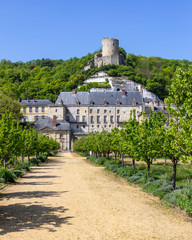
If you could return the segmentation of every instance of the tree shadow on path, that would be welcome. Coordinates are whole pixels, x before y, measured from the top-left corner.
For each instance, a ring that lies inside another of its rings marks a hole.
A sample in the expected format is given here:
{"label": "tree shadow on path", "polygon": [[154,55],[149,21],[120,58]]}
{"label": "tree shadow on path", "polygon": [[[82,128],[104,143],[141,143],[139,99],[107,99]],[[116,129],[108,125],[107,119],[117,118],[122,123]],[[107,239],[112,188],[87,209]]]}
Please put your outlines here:
{"label": "tree shadow on path", "polygon": [[58,197],[60,194],[68,192],[66,191],[59,191],[61,192],[55,191],[27,191],[25,192],[19,192],[7,193],[3,193],[0,198],[0,200],[6,199],[8,199],[6,200],[15,198],[24,199],[38,198],[53,197]]}
{"label": "tree shadow on path", "polygon": [[56,231],[56,228],[59,227],[63,224],[72,224],[68,221],[74,217],[70,216],[64,216],[66,211],[69,210],[62,207],[50,207],[39,205],[31,205],[27,206],[23,204],[10,204],[12,205],[5,206],[1,206],[0,209],[0,235],[3,235],[12,232],[18,232],[25,231],[29,229],[39,229],[39,230],[43,229],[47,229],[47,230],[52,232]]}

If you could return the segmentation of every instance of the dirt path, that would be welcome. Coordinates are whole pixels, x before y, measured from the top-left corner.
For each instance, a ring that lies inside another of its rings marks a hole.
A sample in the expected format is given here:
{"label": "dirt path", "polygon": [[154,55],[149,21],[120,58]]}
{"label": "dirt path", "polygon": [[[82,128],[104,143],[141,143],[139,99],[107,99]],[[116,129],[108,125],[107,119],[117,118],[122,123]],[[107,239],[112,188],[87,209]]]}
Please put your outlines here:
{"label": "dirt path", "polygon": [[75,157],[69,153],[65,153],[53,158],[49,164],[34,169],[32,173],[27,174],[21,179],[17,185],[6,187],[2,192],[0,199],[0,240],[9,240],[40,240],[47,239],[75,240],[79,239],[84,240],[137,240],[148,240],[155,239],[168,240],[173,239],[192,240],[192,222],[188,222],[185,218],[171,210],[162,207],[157,199],[144,193],[138,188],[129,186],[125,181],[118,178],[109,173],[102,168],[89,164],[80,157]]}

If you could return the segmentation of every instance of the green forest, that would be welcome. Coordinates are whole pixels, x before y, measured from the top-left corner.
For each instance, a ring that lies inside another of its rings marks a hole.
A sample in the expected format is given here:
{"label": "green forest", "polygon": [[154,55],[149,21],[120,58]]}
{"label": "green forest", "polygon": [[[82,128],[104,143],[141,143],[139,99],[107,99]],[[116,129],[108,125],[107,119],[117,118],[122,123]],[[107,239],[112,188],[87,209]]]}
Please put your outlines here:
{"label": "green forest", "polygon": [[[178,67],[185,71],[188,71],[192,63],[187,60],[170,60],[157,57],[151,57],[137,56],[133,54],[127,54],[123,48],[119,48],[121,54],[125,56],[125,65],[108,65],[97,68],[92,67],[85,72],[84,67],[88,61],[92,60],[96,52],[87,54],[87,55],[81,58],[72,58],[65,61],[61,59],[57,60],[45,59],[40,59],[29,61],[25,63],[21,62],[13,62],[4,59],[0,61],[0,106],[5,106],[7,101],[8,110],[11,107],[9,102],[13,102],[13,109],[19,108],[17,102],[18,98],[25,99],[34,97],[37,99],[48,99],[54,102],[56,98],[61,91],[70,91],[83,83],[83,81],[98,71],[103,70],[108,71],[110,76],[124,76],[143,85],[150,91],[155,92],[162,100],[168,96],[168,90],[170,86],[176,70]],[[86,87],[81,87],[78,91],[86,91],[93,86],[104,87],[92,84]],[[106,81],[103,86],[108,87],[110,86]],[[5,112],[1,108],[0,112]]]}

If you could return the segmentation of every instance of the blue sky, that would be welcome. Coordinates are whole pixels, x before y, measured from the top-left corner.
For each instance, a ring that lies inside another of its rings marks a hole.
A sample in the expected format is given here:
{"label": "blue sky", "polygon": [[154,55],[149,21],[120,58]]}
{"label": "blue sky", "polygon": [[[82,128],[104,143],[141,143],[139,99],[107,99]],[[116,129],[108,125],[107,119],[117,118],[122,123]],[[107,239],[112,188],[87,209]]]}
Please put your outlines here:
{"label": "blue sky", "polygon": [[111,37],[118,38],[121,46],[129,53],[146,56],[158,56],[171,59],[183,59],[192,60],[192,0],[98,0],[6,0],[0,0],[0,59],[7,59],[13,62],[18,61],[29,61],[33,59],[49,58],[52,59],[68,59],[72,57],[81,57],[93,52],[101,48],[101,41],[103,37]]}

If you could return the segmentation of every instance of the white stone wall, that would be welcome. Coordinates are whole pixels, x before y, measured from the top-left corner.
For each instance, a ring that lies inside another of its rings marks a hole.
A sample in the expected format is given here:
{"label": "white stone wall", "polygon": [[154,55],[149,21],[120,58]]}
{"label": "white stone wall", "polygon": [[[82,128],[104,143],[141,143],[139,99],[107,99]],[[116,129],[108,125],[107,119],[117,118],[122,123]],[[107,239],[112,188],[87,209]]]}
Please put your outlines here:
{"label": "white stone wall", "polygon": [[60,105],[52,106],[53,105],[49,106],[48,111],[48,116],[52,118],[53,118],[54,114],[56,116],[58,120],[62,120],[65,119],[65,107],[63,105],[59,106]]}

